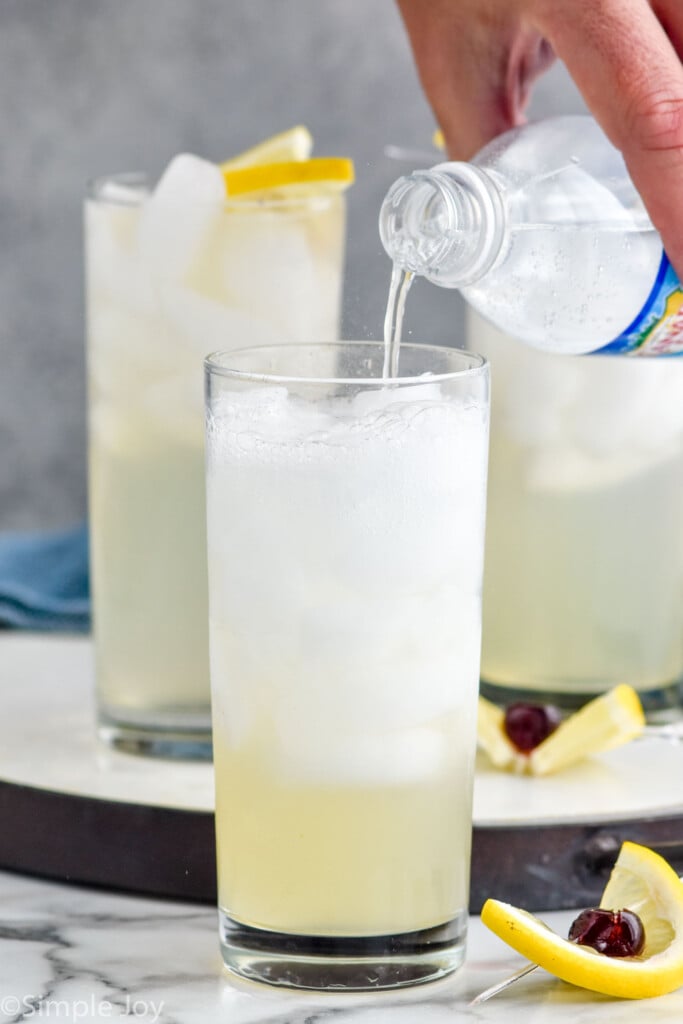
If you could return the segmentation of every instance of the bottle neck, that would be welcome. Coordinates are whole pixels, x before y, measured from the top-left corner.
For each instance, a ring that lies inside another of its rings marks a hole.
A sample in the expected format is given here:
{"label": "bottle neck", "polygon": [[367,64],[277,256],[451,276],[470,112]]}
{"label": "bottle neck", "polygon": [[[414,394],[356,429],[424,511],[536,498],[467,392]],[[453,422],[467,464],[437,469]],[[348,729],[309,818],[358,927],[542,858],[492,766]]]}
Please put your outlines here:
{"label": "bottle neck", "polygon": [[448,162],[425,171],[417,171],[396,181],[387,194],[380,212],[380,236],[385,249],[392,260],[398,266],[446,287],[463,287],[473,283],[485,275],[492,266],[500,252],[505,231],[505,210],[500,190],[487,172],[473,165],[460,162]]}

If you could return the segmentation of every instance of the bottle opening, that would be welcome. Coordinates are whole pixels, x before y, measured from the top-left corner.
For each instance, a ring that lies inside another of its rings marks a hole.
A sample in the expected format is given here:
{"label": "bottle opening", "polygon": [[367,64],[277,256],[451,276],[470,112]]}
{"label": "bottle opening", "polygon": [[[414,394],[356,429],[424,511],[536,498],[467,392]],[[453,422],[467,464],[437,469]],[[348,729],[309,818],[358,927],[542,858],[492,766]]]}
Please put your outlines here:
{"label": "bottle opening", "polygon": [[450,195],[430,172],[419,171],[396,181],[387,194],[380,212],[380,236],[385,250],[395,264],[405,270],[422,275],[441,263],[449,253],[457,227],[457,211]]}
{"label": "bottle opening", "polygon": [[385,249],[395,265],[443,286],[462,287],[480,278],[491,266],[499,253],[503,234],[504,215],[501,202],[494,183],[482,170],[463,163],[446,163],[429,170],[422,170],[400,179],[390,188],[380,211],[380,236]]}

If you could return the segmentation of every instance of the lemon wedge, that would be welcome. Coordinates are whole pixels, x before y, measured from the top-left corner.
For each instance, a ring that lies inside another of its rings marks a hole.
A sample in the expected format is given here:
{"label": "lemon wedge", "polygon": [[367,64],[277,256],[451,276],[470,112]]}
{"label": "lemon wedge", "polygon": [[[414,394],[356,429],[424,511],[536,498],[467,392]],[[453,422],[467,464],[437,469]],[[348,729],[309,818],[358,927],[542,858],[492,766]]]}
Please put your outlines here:
{"label": "lemon wedge", "polygon": [[440,150],[445,151],[445,139],[443,133],[440,129],[436,129],[433,134],[432,138],[432,142],[435,147]]}
{"label": "lemon wedge", "polygon": [[309,193],[323,190],[332,191],[341,191],[349,187],[354,181],[354,169],[353,162],[346,158],[326,157],[297,161],[280,162],[227,170],[223,171],[227,194],[232,197],[258,192],[274,192],[284,189]]}
{"label": "lemon wedge", "polygon": [[641,733],[645,724],[645,717],[639,697],[633,688],[625,684],[620,684],[587,704],[562,722],[557,729],[532,751],[528,759],[530,773],[536,775],[546,775],[566,768],[588,755],[601,753],[629,742]]}
{"label": "lemon wedge", "polygon": [[568,716],[552,733],[527,755],[517,750],[504,731],[504,711],[484,698],[479,697],[477,734],[478,744],[485,752],[495,767],[538,776],[545,776],[565,769],[588,756],[604,752],[629,742],[641,733],[645,724],[645,718],[641,702],[635,690],[626,684],[621,684],[591,701],[578,711]]}
{"label": "lemon wedge", "polygon": [[480,696],[478,704],[477,733],[477,741],[480,748],[484,750],[495,767],[501,769],[516,769],[521,771],[525,770],[527,758],[522,755],[511,742],[504,731],[504,722],[505,714],[502,708]]}
{"label": "lemon wedge", "polygon": [[574,985],[607,995],[635,999],[647,998],[669,993],[683,985],[683,884],[669,864],[651,849],[628,842],[624,842],[600,902],[602,909],[628,909],[638,914],[644,926],[645,947],[638,957],[609,957],[561,937],[537,918],[523,910],[493,899],[487,900],[481,914],[483,923],[515,950],[554,975]]}
{"label": "lemon wedge", "polygon": [[310,131],[304,126],[299,125],[265,140],[221,164],[221,170],[226,171],[263,164],[293,161],[304,161],[310,158],[313,147],[313,141]]}

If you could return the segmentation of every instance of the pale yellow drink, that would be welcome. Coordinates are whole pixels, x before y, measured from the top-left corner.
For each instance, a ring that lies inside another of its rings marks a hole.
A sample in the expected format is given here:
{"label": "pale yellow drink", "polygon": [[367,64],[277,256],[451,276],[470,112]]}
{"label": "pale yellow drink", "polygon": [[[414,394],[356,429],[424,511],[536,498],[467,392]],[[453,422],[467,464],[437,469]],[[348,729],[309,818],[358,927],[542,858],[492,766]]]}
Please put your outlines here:
{"label": "pale yellow drink", "polygon": [[[218,734],[215,743],[215,765],[219,780],[217,801],[219,902],[236,919],[251,926],[306,935],[370,936],[417,931],[438,926],[458,916],[468,904],[471,770],[470,748],[463,748],[460,737],[467,724],[460,715],[444,715],[417,730],[413,746],[438,751],[425,774],[384,780],[364,778],[361,766],[355,779],[325,782],[289,776],[279,759],[269,754],[274,729],[265,716],[259,733],[235,749]],[[403,756],[400,736],[367,741],[364,754],[377,761],[388,752],[381,747],[394,745],[387,758],[398,762]]]}
{"label": "pale yellow drink", "polygon": [[666,690],[683,677],[683,366],[672,360],[614,359],[610,357],[563,357],[533,350],[504,335],[470,310],[468,335],[471,347],[489,357],[494,377],[483,614],[482,680],[500,688],[500,698],[515,690],[545,692],[561,704],[574,705],[621,682],[630,684],[658,706],[667,704]]}
{"label": "pale yellow drink", "polygon": [[142,181],[128,177],[97,183],[86,206],[88,340],[90,411],[90,516],[98,697],[103,734],[116,742],[165,750],[163,743],[198,742],[210,750],[202,360],[210,350],[253,342],[337,336],[344,235],[344,198],[339,192],[270,201],[226,200],[219,169],[193,157],[176,159],[153,194]]}

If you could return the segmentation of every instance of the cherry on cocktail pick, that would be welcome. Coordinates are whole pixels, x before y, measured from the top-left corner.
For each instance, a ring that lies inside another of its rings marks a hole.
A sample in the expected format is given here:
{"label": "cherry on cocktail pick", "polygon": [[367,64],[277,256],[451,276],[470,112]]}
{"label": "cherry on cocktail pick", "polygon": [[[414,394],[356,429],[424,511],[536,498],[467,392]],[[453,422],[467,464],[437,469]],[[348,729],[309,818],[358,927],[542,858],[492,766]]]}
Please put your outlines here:
{"label": "cherry on cocktail pick", "polygon": [[609,957],[625,957],[636,956],[643,950],[645,939],[643,924],[637,914],[627,909],[613,911],[600,908],[589,908],[580,913],[570,927],[568,939],[578,944],[588,946]]}

